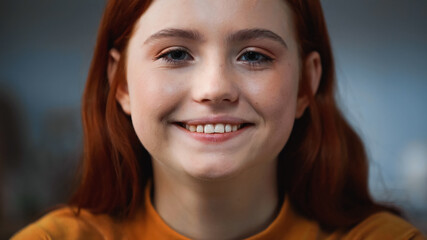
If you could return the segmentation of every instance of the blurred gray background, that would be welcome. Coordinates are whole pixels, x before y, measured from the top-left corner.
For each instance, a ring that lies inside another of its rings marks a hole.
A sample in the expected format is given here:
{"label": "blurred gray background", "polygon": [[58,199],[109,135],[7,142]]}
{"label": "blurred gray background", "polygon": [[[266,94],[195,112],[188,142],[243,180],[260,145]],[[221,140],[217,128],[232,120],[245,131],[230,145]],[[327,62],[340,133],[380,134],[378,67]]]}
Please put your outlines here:
{"label": "blurred gray background", "polygon": [[[37,218],[55,204],[65,202],[73,188],[74,175],[81,155],[81,144],[80,102],[96,38],[96,33],[105,2],[104,0],[0,0],[0,239],[5,239],[20,228]],[[396,204],[404,209],[412,223],[427,232],[427,23],[427,0],[360,0],[356,1],[322,0],[336,59],[339,92],[337,96],[343,111],[365,141],[371,161],[370,185],[375,199]]]}

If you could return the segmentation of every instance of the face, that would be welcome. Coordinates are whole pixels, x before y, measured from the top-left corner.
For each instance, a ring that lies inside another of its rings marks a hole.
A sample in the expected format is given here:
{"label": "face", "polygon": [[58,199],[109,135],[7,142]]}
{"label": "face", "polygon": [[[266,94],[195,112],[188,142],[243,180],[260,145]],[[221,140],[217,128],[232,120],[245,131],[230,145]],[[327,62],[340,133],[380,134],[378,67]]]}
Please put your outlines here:
{"label": "face", "polygon": [[[277,156],[288,140],[295,119],[305,108],[298,97],[298,87],[301,69],[290,10],[282,0],[219,0],[211,1],[189,0],[155,0],[138,21],[128,45],[126,57],[126,70],[127,82],[118,91],[117,98],[124,111],[131,116],[135,131],[141,142],[151,155],[155,166],[165,167],[179,174],[185,174],[200,179],[218,179],[235,176],[251,168],[275,164]],[[116,61],[110,64],[114,70],[120,55],[113,50],[112,55]]]}

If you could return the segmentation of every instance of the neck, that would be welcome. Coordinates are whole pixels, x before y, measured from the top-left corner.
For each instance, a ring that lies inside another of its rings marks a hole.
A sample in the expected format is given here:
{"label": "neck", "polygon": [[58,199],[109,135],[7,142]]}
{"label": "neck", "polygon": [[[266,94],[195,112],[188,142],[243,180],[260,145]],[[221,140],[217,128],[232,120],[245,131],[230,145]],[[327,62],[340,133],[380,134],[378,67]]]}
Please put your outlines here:
{"label": "neck", "polygon": [[185,236],[197,239],[231,239],[248,237],[265,229],[274,219],[278,212],[279,204],[278,200],[276,170],[276,160],[270,166],[254,167],[232,177],[226,179],[207,181],[193,178],[188,175],[184,176],[174,173],[160,165],[154,164],[154,190],[153,203],[157,212],[170,227]]}

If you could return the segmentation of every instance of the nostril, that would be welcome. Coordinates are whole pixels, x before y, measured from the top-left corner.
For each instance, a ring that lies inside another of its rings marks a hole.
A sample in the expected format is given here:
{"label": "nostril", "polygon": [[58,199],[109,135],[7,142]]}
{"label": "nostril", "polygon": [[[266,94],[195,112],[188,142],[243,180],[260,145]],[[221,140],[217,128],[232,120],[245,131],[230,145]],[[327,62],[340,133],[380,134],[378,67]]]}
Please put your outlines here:
{"label": "nostril", "polygon": [[225,97],[227,98],[205,98],[200,101],[200,102],[205,103],[213,103],[217,104],[222,103],[234,103],[236,102],[238,98],[231,98]]}
{"label": "nostril", "polygon": [[207,80],[205,81],[201,81],[194,85],[192,89],[192,97],[194,101],[207,104],[211,103],[215,104],[222,103],[232,103],[236,101],[239,97],[239,90],[237,85],[230,80],[226,79],[220,80],[215,80],[215,82]]}

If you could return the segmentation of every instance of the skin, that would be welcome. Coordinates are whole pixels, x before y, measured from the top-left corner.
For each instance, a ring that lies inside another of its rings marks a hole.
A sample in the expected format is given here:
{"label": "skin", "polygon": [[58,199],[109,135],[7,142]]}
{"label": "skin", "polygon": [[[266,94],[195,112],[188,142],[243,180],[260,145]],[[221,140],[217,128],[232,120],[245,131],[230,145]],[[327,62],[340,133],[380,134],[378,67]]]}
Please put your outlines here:
{"label": "skin", "polygon": [[[219,0],[211,1],[189,0],[155,0],[138,21],[127,48],[126,71],[127,81],[118,88],[117,98],[124,112],[130,115],[137,135],[152,157],[154,176],[154,195],[152,196],[154,207],[167,224],[180,233],[191,238],[204,239],[229,239],[247,237],[263,230],[273,221],[280,207],[277,194],[276,175],[277,157],[289,138],[295,119],[302,115],[309,102],[305,96],[298,97],[299,80],[303,70],[315,93],[321,74],[320,56],[314,52],[305,59],[300,60],[290,10],[282,0]],[[204,122],[213,120],[221,122],[230,119],[248,123],[239,133],[224,141],[202,141],[177,124],[195,121]],[[112,48],[108,72],[111,81],[115,73],[121,54]],[[239,39],[235,34],[248,30],[262,29],[264,34]],[[185,35],[179,34],[182,30],[194,33]],[[176,28],[181,31],[169,31]]]}

